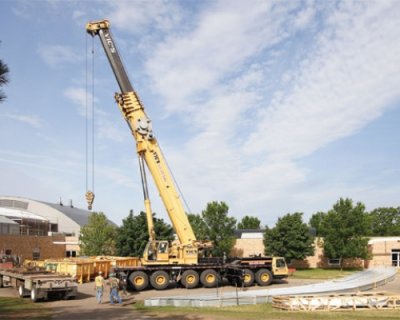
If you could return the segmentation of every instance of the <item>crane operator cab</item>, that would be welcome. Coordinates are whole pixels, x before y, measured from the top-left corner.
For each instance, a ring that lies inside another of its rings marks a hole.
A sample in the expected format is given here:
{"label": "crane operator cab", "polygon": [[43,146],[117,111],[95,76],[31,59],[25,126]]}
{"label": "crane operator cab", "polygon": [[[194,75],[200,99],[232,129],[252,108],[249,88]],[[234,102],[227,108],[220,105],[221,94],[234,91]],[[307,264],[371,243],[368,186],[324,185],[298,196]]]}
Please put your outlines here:
{"label": "crane operator cab", "polygon": [[146,246],[143,256],[144,260],[161,262],[163,261],[167,262],[169,259],[169,241],[165,240],[161,240],[159,241],[149,241]]}

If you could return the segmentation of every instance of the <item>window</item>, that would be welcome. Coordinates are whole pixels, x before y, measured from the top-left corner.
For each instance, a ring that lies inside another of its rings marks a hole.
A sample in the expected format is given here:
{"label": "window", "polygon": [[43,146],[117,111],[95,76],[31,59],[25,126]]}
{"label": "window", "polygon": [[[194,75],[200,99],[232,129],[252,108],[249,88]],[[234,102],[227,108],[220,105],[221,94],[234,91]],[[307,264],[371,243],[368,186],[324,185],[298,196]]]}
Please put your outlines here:
{"label": "window", "polygon": [[276,267],[280,268],[282,267],[286,267],[286,264],[284,259],[277,259],[276,262]]}
{"label": "window", "polygon": [[392,249],[392,266],[396,267],[400,267],[400,249]]}
{"label": "window", "polygon": [[340,257],[339,259],[335,258],[329,258],[328,261],[328,265],[333,266],[340,266],[341,262],[341,261]]}
{"label": "window", "polygon": [[34,248],[33,250],[32,257],[33,255],[33,260],[37,260],[40,259],[40,248]]}
{"label": "window", "polygon": [[70,251],[66,251],[66,257],[69,257],[67,258],[72,257],[76,257],[76,251],[72,250],[68,250]]}

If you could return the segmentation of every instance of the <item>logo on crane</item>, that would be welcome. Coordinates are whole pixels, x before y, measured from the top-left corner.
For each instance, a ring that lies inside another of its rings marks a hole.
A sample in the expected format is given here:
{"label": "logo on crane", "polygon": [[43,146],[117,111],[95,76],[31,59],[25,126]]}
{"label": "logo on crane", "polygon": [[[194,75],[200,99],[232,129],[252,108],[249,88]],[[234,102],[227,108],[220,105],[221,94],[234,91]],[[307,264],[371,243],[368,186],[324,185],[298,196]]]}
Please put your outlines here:
{"label": "logo on crane", "polygon": [[108,46],[110,49],[111,53],[116,53],[116,49],[114,44],[109,33],[110,32],[105,32],[104,35],[105,38]]}

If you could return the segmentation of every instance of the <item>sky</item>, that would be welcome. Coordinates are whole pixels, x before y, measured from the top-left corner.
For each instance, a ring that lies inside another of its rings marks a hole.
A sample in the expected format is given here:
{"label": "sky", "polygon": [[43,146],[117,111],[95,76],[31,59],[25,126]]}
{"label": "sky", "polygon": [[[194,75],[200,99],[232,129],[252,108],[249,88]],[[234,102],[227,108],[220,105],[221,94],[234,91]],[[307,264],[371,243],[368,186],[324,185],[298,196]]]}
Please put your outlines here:
{"label": "sky", "polygon": [[[51,1],[0,0],[0,58],[10,69],[10,83],[1,89],[7,96],[6,102],[0,104],[0,195],[21,197],[54,203],[71,201],[75,207],[86,208],[85,192],[89,189],[95,192],[94,211],[102,211],[119,226],[132,209],[135,214],[144,210],[142,189],[134,140],[113,98],[119,88],[97,37],[93,38],[85,32],[86,22],[106,19],[110,21],[112,33],[130,79],[152,121],[153,130],[191,213],[201,213],[210,201],[224,201],[229,207],[229,214],[239,221],[246,215],[258,217],[263,225],[274,226],[278,218],[288,213],[302,212],[305,223],[316,212],[329,210],[341,197],[365,204],[367,210],[400,205],[400,0],[337,1],[209,0]],[[150,183],[150,194],[153,210],[160,219],[170,222],[155,187]]]}

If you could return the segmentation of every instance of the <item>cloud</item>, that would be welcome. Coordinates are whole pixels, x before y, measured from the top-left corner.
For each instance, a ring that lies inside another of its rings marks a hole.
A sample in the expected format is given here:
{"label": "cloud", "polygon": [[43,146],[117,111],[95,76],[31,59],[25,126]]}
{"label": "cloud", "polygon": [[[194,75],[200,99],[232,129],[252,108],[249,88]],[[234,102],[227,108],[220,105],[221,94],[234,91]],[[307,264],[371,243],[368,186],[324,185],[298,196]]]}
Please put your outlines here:
{"label": "cloud", "polygon": [[11,165],[16,167],[25,168],[35,168],[41,170],[41,173],[48,171],[53,172],[61,172],[70,174],[76,171],[76,169],[78,166],[78,162],[74,154],[74,153],[65,152],[65,150],[61,153],[56,151],[52,154],[38,154],[19,152],[12,151],[6,150],[0,150],[0,161]]}
{"label": "cloud", "polygon": [[12,114],[14,113],[3,113],[5,114],[0,114],[0,117],[9,118],[7,119],[15,120],[22,123],[27,124],[34,128],[42,128],[43,126],[43,121],[38,116],[34,115]]}
{"label": "cloud", "polygon": [[[244,213],[266,215],[311,208],[311,204],[324,210],[324,201],[331,204],[346,191],[358,190],[353,181],[340,184],[336,181],[322,191],[313,189],[310,193],[298,191],[310,186],[310,172],[296,162],[337,140],[356,134],[385,112],[390,104],[399,99],[400,75],[398,62],[400,31],[398,24],[399,5],[395,2],[364,2],[342,1],[326,4],[310,1],[299,2],[263,1],[254,0],[250,2],[232,1],[215,1],[197,4],[195,9],[179,7],[179,2],[173,2],[171,8],[163,1],[149,9],[145,2],[135,12],[128,1],[119,2],[110,14],[112,26],[130,33],[140,43],[152,38],[151,50],[144,51],[145,66],[143,83],[149,84],[168,117],[178,117],[182,126],[170,135],[178,134],[184,142],[178,146],[171,143],[164,147],[172,169],[179,168],[175,175],[186,195],[191,195],[190,201],[199,209],[210,200],[223,200],[228,202],[236,215]],[[176,19],[169,13],[177,11]],[[316,192],[321,196],[314,200]]]}
{"label": "cloud", "polygon": [[46,64],[53,68],[57,68],[62,67],[66,64],[72,64],[80,63],[83,59],[82,55],[80,54],[71,47],[62,45],[40,45],[37,52]]}
{"label": "cloud", "polygon": [[[247,154],[251,155],[263,153],[270,158],[294,159],[302,157],[333,141],[353,134],[381,115],[390,103],[399,98],[400,76],[400,65],[397,60],[400,55],[400,42],[393,39],[400,39],[400,31],[397,25],[396,10],[389,6],[389,2],[369,2],[364,5],[345,3],[330,15],[327,26],[319,35],[314,48],[303,62],[297,76],[293,75],[294,83],[291,89],[283,93],[276,94],[271,104],[263,109],[256,130],[250,137],[245,147]],[[371,20],[380,22],[371,28]],[[267,132],[263,140],[259,138],[263,132]]]}
{"label": "cloud", "polygon": [[[73,87],[69,87],[64,90],[64,96],[71,100],[77,107],[78,114],[82,117],[89,119],[93,119],[93,106],[94,108],[95,118],[94,122],[95,128],[97,131],[96,139],[106,139],[111,140],[117,142],[121,142],[125,140],[126,134],[122,131],[120,127],[116,125],[113,121],[109,119],[110,115],[98,106],[99,102],[95,96],[94,100],[95,106],[92,105],[93,97],[91,93],[87,92],[82,88]],[[90,127],[93,123],[88,124]]]}
{"label": "cloud", "polygon": [[182,18],[181,9],[177,4],[176,1],[156,0],[150,1],[138,1],[133,4],[131,0],[123,0],[113,3],[112,10],[109,15],[112,25],[125,31],[135,34],[142,34],[150,29],[164,32],[178,25]]}
{"label": "cloud", "polygon": [[85,117],[87,117],[91,118],[92,117],[92,113],[93,95],[89,92],[82,88],[70,87],[65,89],[63,93],[65,97],[66,97],[71,100],[74,104],[78,106],[77,110],[80,116]]}
{"label": "cloud", "polygon": [[[286,201],[288,211],[291,203],[299,203],[299,198],[289,192],[307,184],[308,172],[296,164],[296,160],[311,154],[325,145],[358,132],[385,112],[391,103],[399,99],[400,77],[400,49],[398,21],[399,5],[395,2],[341,2],[335,7],[269,5],[264,2],[253,1],[251,6],[237,1],[227,8],[222,1],[202,11],[196,19],[195,28],[183,34],[173,34],[160,43],[146,63],[147,72],[153,83],[153,89],[164,99],[168,112],[184,117],[194,136],[188,138],[183,150],[168,149],[171,159],[179,169],[178,180],[183,181],[185,193],[196,195],[194,201],[198,206],[212,199],[227,199],[234,204],[235,210],[253,210],[259,213],[262,202],[277,205],[279,201]],[[303,40],[305,30],[309,31],[310,42],[303,43],[302,55],[291,61],[285,60],[285,49],[296,48],[296,43]],[[249,68],[248,59],[259,62]],[[321,30],[306,30],[318,24]]]}
{"label": "cloud", "polygon": [[204,100],[218,83],[243,71],[249,58],[256,57],[263,50],[273,46],[287,37],[288,33],[284,27],[286,19],[290,18],[290,11],[294,6],[290,4],[282,5],[269,3],[264,1],[253,1],[251,6],[244,2],[231,2],[226,7],[226,1],[219,1],[203,10],[196,19],[195,28],[183,34],[170,35],[164,42],[159,44],[146,63],[147,72],[153,82],[154,90],[162,96],[168,103],[166,107],[169,111],[177,111],[185,109],[189,101]]}

